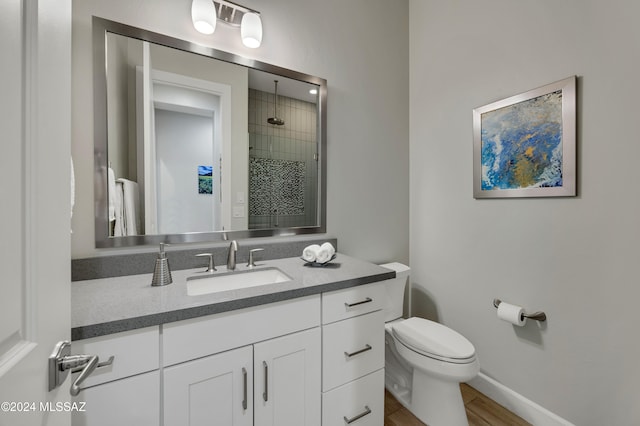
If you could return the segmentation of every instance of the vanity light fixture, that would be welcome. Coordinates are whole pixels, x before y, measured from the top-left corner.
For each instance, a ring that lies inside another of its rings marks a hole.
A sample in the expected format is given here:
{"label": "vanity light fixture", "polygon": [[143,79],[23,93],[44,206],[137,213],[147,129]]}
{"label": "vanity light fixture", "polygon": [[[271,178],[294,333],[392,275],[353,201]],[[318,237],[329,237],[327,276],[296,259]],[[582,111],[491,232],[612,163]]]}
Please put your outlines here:
{"label": "vanity light fixture", "polygon": [[262,41],[262,24],[259,12],[229,1],[223,0],[192,0],[192,19],[194,27],[200,32],[206,34],[212,34],[215,29],[216,20],[219,20],[228,25],[240,28],[242,41],[244,45],[250,48],[256,48],[260,46]]}
{"label": "vanity light fixture", "polygon": [[253,12],[248,12],[243,15],[241,23],[241,35],[243,44],[250,48],[256,48],[261,45],[262,37],[262,25],[260,16]]}
{"label": "vanity light fixture", "polygon": [[214,3],[210,0],[192,0],[191,15],[193,24],[196,30],[204,34],[212,34],[215,30],[217,19],[216,8],[215,10]]}

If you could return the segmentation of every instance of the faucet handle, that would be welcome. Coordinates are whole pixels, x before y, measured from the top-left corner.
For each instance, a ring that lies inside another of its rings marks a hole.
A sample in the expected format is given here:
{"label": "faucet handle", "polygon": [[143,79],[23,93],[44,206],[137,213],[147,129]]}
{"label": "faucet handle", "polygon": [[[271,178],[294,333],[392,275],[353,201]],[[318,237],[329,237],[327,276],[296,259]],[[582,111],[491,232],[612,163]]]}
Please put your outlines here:
{"label": "faucet handle", "polygon": [[208,266],[206,270],[203,272],[213,272],[217,271],[217,270],[214,265],[213,253],[199,253],[201,254],[196,254],[196,257],[208,257]]}
{"label": "faucet handle", "polygon": [[265,250],[262,248],[257,248],[255,249],[251,249],[249,252],[249,260],[247,266],[247,267],[251,268],[256,266],[254,262],[254,258],[253,255],[255,252],[259,252]]}

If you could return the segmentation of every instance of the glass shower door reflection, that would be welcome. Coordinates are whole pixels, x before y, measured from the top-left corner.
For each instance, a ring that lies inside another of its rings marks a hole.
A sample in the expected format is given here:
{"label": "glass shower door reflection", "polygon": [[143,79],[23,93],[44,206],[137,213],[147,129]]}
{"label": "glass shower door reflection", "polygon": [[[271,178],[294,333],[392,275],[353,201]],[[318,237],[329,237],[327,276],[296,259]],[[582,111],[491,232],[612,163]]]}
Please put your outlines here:
{"label": "glass shower door reflection", "polygon": [[270,135],[250,134],[249,195],[249,229],[308,226],[317,225],[317,197],[318,173],[317,148],[315,143],[283,137]]}

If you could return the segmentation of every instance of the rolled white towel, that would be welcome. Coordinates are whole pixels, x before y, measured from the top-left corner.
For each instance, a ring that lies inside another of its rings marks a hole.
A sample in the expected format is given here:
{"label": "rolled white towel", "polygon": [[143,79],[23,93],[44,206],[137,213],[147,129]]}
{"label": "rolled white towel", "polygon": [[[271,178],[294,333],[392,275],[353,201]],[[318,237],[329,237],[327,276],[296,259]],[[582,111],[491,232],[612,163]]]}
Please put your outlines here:
{"label": "rolled white towel", "polygon": [[320,250],[320,246],[316,244],[313,244],[308,246],[304,248],[302,255],[302,258],[307,262],[312,262],[316,261],[317,255]]}
{"label": "rolled white towel", "polygon": [[333,256],[335,253],[335,248],[329,243],[327,242],[321,245],[316,255],[316,262],[321,263],[325,263],[331,260]]}
{"label": "rolled white towel", "polygon": [[331,256],[333,256],[335,253],[335,249],[333,245],[329,242],[326,242],[321,245],[321,249],[325,249],[329,251]]}

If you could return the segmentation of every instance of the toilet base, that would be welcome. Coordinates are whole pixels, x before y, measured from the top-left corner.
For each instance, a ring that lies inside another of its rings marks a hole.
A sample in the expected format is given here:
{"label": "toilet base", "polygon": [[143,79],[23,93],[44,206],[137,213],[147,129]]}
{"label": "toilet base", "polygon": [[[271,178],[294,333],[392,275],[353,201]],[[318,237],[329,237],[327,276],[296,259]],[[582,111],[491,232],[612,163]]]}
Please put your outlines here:
{"label": "toilet base", "polygon": [[460,384],[457,382],[446,381],[432,376],[428,376],[414,367],[413,372],[413,383],[411,399],[409,406],[410,411],[423,422],[431,426],[468,426],[468,422],[465,409],[460,390]]}
{"label": "toilet base", "polygon": [[412,350],[395,339],[392,333],[392,324],[387,323],[385,337],[386,348],[385,355],[385,386],[394,397],[404,406],[423,422],[431,426],[469,426],[459,384],[465,382],[476,376],[479,370],[479,363],[476,357],[468,363],[452,363],[427,357]]}

